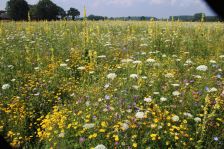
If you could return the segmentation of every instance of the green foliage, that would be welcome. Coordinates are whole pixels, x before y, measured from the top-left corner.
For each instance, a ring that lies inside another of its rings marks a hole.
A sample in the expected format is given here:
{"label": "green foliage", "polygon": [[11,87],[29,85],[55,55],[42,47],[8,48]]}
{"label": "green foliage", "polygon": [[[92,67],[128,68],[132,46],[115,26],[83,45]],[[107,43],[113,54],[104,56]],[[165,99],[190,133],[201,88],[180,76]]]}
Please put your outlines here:
{"label": "green foliage", "polygon": [[33,6],[31,16],[32,14],[33,18],[35,18],[39,20],[56,20],[58,15],[59,15],[59,11],[61,13],[63,13],[61,7],[59,10],[59,7],[54,3],[50,0],[41,0],[37,3],[38,4]]}
{"label": "green foliage", "polygon": [[8,14],[12,19],[17,21],[18,20],[27,20],[28,18],[28,14],[29,8],[28,3],[24,0],[11,0],[7,2],[7,4],[6,9]]}
{"label": "green foliage", "polygon": [[72,16],[72,20],[76,19],[74,18],[80,15],[80,13],[77,9],[73,8],[70,8],[67,13],[68,16]]}

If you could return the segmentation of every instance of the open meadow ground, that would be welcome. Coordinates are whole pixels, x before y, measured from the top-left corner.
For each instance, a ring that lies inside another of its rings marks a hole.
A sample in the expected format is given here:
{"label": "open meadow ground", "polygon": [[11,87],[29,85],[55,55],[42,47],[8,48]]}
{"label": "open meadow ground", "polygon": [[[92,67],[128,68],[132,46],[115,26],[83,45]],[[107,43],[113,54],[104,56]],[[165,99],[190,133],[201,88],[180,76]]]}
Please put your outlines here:
{"label": "open meadow ground", "polygon": [[224,147],[224,23],[208,23],[158,22],[154,21],[146,22],[129,21],[75,22],[57,21],[59,22],[0,22],[0,135],[4,136],[13,147],[32,148],[49,148],[64,149],[76,148],[114,149],[149,148],[153,149],[160,148],[211,148],[220,149]]}

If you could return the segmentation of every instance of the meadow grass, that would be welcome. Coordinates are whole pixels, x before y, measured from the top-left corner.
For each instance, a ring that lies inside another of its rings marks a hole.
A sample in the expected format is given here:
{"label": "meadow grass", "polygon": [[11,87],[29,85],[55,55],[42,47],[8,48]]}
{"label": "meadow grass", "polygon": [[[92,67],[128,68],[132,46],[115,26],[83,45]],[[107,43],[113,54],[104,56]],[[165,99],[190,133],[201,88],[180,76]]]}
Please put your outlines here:
{"label": "meadow grass", "polygon": [[209,23],[201,22],[197,23],[187,22],[127,21],[92,21],[76,22],[68,21],[44,22],[0,22],[0,132],[14,147],[31,148],[109,148],[140,148],[224,148],[224,142],[224,27],[223,23]]}

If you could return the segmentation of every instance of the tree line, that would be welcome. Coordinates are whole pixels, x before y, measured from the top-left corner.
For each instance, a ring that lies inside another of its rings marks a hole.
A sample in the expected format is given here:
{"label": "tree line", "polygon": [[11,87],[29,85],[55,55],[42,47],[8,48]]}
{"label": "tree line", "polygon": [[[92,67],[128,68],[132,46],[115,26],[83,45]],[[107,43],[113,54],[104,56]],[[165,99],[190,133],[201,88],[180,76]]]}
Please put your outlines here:
{"label": "tree line", "polygon": [[71,8],[67,11],[66,11],[62,8],[54,3],[50,0],[39,0],[39,2],[37,4],[33,5],[28,4],[26,0],[9,0],[6,5],[6,11],[9,17],[14,20],[16,21],[21,20],[29,20],[27,19],[36,20],[48,20],[67,19],[71,19],[73,20],[80,15],[80,14],[79,10],[75,8]]}

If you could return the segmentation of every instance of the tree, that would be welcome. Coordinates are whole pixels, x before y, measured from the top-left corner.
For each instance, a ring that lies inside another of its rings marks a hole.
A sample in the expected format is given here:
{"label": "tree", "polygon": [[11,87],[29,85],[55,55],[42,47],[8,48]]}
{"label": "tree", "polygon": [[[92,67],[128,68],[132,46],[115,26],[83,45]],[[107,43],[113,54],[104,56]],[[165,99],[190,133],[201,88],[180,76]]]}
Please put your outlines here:
{"label": "tree", "polygon": [[50,0],[40,0],[36,6],[33,6],[36,8],[33,8],[33,14],[31,14],[37,18],[37,19],[42,20],[56,20],[59,14],[59,7],[54,3]]}
{"label": "tree", "polygon": [[70,8],[67,13],[68,16],[72,16],[72,20],[74,20],[76,16],[79,16],[80,14],[80,13],[77,9],[73,8]]}
{"label": "tree", "polygon": [[12,17],[12,19],[17,21],[18,20],[27,20],[28,18],[29,5],[28,4],[25,0],[9,0],[7,3],[6,8],[7,14],[8,14],[11,19]]}
{"label": "tree", "polygon": [[61,19],[63,19],[66,15],[66,13],[64,9],[60,7],[58,7],[58,14]]}

